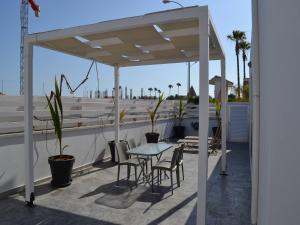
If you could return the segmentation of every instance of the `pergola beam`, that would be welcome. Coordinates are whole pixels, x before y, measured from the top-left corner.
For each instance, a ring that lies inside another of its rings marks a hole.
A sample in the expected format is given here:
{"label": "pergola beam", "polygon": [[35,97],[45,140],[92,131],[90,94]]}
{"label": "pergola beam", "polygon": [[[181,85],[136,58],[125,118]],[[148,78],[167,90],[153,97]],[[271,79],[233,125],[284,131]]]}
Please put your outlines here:
{"label": "pergola beam", "polygon": [[199,89],[199,127],[202,129],[199,129],[199,146],[198,153],[199,151],[198,168],[198,182],[197,215],[197,225],[206,225],[206,208],[207,186],[207,177],[208,155],[208,135],[209,115],[208,111],[209,105],[209,97],[208,93],[209,89],[209,23],[208,8],[206,14],[199,17],[199,62],[200,70]]}
{"label": "pergola beam", "polygon": [[34,184],[34,170],[33,163],[34,165],[33,150],[33,44],[28,42],[25,38],[24,55],[24,138],[25,160],[25,199],[28,205],[32,206],[33,202]]}
{"label": "pergola beam", "polygon": [[[115,114],[114,118],[115,126],[115,145],[116,146],[118,142],[119,142],[120,124],[118,123],[120,122],[119,119],[120,116],[119,111],[119,66],[115,66],[114,69],[114,89],[115,87],[114,96],[114,104]],[[116,153],[117,153],[116,150],[117,151],[116,147],[115,148],[115,152]],[[114,154],[117,155],[119,154]]]}
{"label": "pergola beam", "polygon": [[221,107],[222,105],[221,112],[221,132],[222,142],[221,144],[222,148],[221,167],[221,173],[222,175],[226,175],[226,156],[227,144],[226,146],[227,138],[227,126],[226,128],[227,120],[227,92],[226,73],[226,69],[225,58],[223,59],[221,59]]}

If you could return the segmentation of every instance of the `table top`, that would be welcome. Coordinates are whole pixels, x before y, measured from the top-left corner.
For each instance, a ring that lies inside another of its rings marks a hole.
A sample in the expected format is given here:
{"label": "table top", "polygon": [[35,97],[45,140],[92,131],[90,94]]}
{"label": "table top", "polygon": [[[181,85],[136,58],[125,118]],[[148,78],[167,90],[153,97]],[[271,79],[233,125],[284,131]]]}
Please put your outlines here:
{"label": "table top", "polygon": [[165,151],[169,149],[174,145],[162,142],[158,142],[160,143],[149,143],[141,145],[135,148],[130,149],[127,154],[136,155],[153,156],[158,155]]}

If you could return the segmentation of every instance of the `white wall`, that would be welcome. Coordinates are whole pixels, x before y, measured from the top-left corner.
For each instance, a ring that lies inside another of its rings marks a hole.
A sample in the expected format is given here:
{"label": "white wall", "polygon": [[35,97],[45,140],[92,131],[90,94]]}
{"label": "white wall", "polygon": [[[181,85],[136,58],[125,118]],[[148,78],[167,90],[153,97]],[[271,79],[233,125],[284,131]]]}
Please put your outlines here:
{"label": "white wall", "polygon": [[[76,160],[74,167],[75,168],[101,160],[106,156],[110,156],[110,152],[106,142],[114,139],[114,127],[110,125],[105,127],[85,128],[74,128],[64,132],[63,144],[67,144],[70,146],[65,150],[65,154],[69,154],[74,155]],[[23,147],[24,139],[23,134],[13,134],[9,136],[5,135],[0,135],[0,193],[4,192],[23,185],[25,177],[24,176],[24,145]],[[50,176],[50,171],[48,163],[48,157],[58,152],[58,146],[53,132],[47,135],[47,141],[45,141],[46,135],[44,134],[34,134],[34,163],[35,161],[34,172],[35,180],[39,180]],[[137,123],[125,124],[121,126],[121,131],[120,138],[125,139],[134,138],[137,143],[145,143],[145,133],[150,131],[151,127],[149,122],[139,122]],[[163,120],[157,122],[156,131],[160,133],[160,139],[168,138],[171,134],[173,125],[173,120]]]}
{"label": "white wall", "polygon": [[300,97],[299,93],[300,75],[299,69],[300,67],[300,47],[299,43],[300,37],[300,0],[252,0],[258,3],[259,23],[259,51],[261,99],[260,106],[260,137],[259,170],[258,221],[259,225],[300,225],[300,171],[299,167],[300,151],[299,143],[300,137]]}

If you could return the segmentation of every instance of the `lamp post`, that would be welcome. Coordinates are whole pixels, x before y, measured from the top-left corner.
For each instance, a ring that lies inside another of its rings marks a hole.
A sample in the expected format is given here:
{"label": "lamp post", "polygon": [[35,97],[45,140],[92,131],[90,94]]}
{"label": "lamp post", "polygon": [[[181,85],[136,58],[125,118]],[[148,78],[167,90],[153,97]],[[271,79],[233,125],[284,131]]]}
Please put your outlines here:
{"label": "lamp post", "polygon": [[[191,66],[190,61],[187,62],[188,66],[187,81],[187,96],[189,95],[190,83],[190,68]],[[165,4],[170,3],[174,3],[178,5],[182,8],[183,8],[185,7],[181,4],[175,1],[169,0],[163,0],[162,2]]]}
{"label": "lamp post", "polygon": [[184,6],[181,4],[175,1],[169,0],[163,0],[162,2],[165,4],[170,3],[171,3],[171,2],[176,4],[183,8]]}

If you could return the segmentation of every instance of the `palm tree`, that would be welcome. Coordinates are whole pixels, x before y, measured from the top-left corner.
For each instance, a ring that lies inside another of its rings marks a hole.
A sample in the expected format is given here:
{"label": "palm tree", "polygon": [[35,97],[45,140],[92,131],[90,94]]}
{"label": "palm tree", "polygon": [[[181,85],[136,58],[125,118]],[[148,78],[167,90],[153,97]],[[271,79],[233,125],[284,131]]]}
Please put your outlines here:
{"label": "palm tree", "polygon": [[246,54],[247,52],[251,47],[250,43],[246,41],[242,41],[241,43],[240,41],[239,47],[242,51],[243,65],[243,69],[244,75],[243,79],[245,80],[246,76],[246,66],[247,56]]}
{"label": "palm tree", "polygon": [[176,84],[178,88],[178,97],[179,95],[179,87],[182,85],[179,83]]}
{"label": "palm tree", "polygon": [[161,91],[159,88],[157,91],[160,97]]}
{"label": "palm tree", "polygon": [[173,87],[174,86],[170,84],[168,85],[169,91],[169,97],[171,93],[171,90]]}
{"label": "palm tree", "polygon": [[158,89],[156,88],[154,88],[155,96],[156,99],[156,93]]}
{"label": "palm tree", "polygon": [[235,43],[235,49],[237,64],[237,72],[238,90],[238,98],[240,98],[240,84],[239,67],[239,54],[240,50],[239,46],[240,42],[245,40],[246,39],[246,35],[245,32],[237,30],[233,30],[231,34],[227,36],[228,39],[234,41]]}
{"label": "palm tree", "polygon": [[151,98],[151,94],[153,90],[153,88],[148,88],[148,91],[150,92],[150,96]]}

